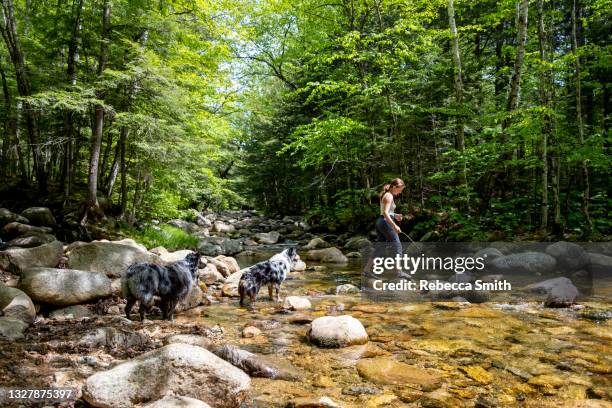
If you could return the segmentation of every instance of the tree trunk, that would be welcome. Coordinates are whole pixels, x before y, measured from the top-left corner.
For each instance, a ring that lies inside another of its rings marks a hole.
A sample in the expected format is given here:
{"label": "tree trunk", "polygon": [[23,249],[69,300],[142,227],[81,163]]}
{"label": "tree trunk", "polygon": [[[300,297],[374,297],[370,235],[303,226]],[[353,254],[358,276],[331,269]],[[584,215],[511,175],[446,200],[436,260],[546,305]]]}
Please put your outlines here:
{"label": "tree trunk", "polygon": [[[85,224],[89,212],[99,213],[99,206],[97,198],[97,189],[98,171],[102,136],[104,124],[104,107],[96,104],[94,116],[94,125],[90,141],[91,150],[90,153],[90,160],[88,184],[88,193],[84,212],[81,220],[81,224]],[[110,19],[111,9],[109,0],[105,0],[103,9],[102,24],[101,43],[97,71],[98,77],[103,74],[108,56],[108,39],[110,31]]]}
{"label": "tree trunk", "polygon": [[538,0],[538,33],[540,58],[544,66],[541,71],[539,85],[540,103],[546,110],[543,116],[542,139],[541,155],[542,161],[542,182],[541,187],[542,191],[541,200],[541,211],[540,226],[543,230],[548,228],[548,217],[549,209],[548,186],[549,178],[548,171],[549,167],[548,160],[548,145],[550,137],[552,133],[552,119],[549,111],[552,110],[551,101],[551,90],[553,86],[551,68],[549,68],[550,60],[547,37],[544,21],[544,0]]}
{"label": "tree trunk", "polygon": [[[577,10],[576,0],[574,0],[571,13],[571,21],[572,25],[571,36],[571,46],[574,57],[575,69],[576,107],[576,116],[578,129],[579,143],[582,148],[584,145],[584,127],[582,113],[581,77],[581,68],[580,59],[577,50],[576,18]],[[593,226],[589,211],[590,190],[589,173],[588,167],[586,159],[582,159],[581,164],[583,183],[584,188],[581,209],[587,225],[587,236],[591,234]]]}
{"label": "tree trunk", "polygon": [[448,0],[448,11],[449,23],[452,40],[452,54],[455,67],[454,83],[455,91],[455,95],[457,110],[461,111],[457,116],[457,124],[456,145],[461,154],[462,170],[462,181],[465,190],[466,208],[470,211],[470,203],[467,179],[467,173],[465,156],[465,137],[464,130],[463,105],[463,88],[462,69],[459,46],[458,36],[455,19],[454,0]]}
{"label": "tree trunk", "polygon": [[[2,16],[0,16],[0,31],[9,52],[15,71],[18,92],[21,97],[25,97],[30,96],[30,85],[25,66],[25,60],[23,55],[19,38],[17,31],[13,0],[2,0]],[[23,102],[23,113],[25,120],[32,152],[34,168],[39,189],[44,194],[47,190],[47,178],[41,153],[41,145],[39,139],[39,133],[34,111],[27,102]]]}
{"label": "tree trunk", "polygon": [[[529,0],[521,0],[519,18],[517,32],[517,48],[513,74],[510,86],[510,90],[507,101],[506,108],[506,112],[512,112],[518,107],[522,70],[525,53],[525,47],[527,38],[528,18],[528,10]],[[506,118],[503,123],[503,127],[504,129],[508,127],[510,123],[510,119]]]}

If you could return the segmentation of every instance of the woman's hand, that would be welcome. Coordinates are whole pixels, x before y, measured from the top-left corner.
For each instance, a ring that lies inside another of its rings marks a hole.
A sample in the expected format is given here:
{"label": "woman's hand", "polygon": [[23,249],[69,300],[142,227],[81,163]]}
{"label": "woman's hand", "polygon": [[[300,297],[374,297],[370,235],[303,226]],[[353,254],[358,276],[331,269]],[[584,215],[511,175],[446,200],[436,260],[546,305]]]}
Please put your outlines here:
{"label": "woman's hand", "polygon": [[395,224],[393,224],[393,228],[395,231],[395,232],[399,234],[400,232],[401,234],[401,230],[399,226]]}

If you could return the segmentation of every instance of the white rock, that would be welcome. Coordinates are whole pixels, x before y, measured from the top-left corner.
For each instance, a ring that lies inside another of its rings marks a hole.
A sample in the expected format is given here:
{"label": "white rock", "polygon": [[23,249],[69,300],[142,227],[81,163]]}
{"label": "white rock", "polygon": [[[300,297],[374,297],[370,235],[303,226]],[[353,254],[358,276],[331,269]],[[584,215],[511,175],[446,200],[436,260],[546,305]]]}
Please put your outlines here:
{"label": "white rock", "polygon": [[290,310],[306,310],[312,308],[311,302],[306,297],[294,296],[289,296],[285,298],[283,304],[283,308]]}
{"label": "white rock", "polygon": [[320,347],[337,348],[353,345],[364,344],[368,341],[368,336],[366,331],[360,321],[349,315],[343,315],[341,316],[326,316],[315,319],[312,323],[308,335],[310,341]]}
{"label": "white rock", "polygon": [[107,371],[95,373],[87,379],[83,394],[85,400],[95,407],[130,408],[140,403],[159,400],[168,394],[180,395],[198,399],[217,408],[236,408],[243,402],[250,387],[250,378],[246,373],[216,356],[204,348],[180,343],[174,343],[144,354],[136,358],[120,364]]}

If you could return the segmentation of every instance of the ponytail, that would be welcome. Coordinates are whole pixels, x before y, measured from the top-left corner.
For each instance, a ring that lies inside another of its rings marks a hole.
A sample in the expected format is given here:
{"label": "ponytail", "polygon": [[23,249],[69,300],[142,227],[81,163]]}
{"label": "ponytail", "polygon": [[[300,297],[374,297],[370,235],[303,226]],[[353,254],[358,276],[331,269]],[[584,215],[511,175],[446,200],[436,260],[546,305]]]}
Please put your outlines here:
{"label": "ponytail", "polygon": [[383,186],[383,190],[379,193],[379,197],[381,200],[383,196],[390,190],[391,186],[391,184],[386,184]]}
{"label": "ponytail", "polygon": [[379,198],[382,199],[383,196],[393,187],[395,187],[404,186],[405,184],[402,179],[398,178],[394,178],[389,184],[384,185],[382,190],[379,194]]}

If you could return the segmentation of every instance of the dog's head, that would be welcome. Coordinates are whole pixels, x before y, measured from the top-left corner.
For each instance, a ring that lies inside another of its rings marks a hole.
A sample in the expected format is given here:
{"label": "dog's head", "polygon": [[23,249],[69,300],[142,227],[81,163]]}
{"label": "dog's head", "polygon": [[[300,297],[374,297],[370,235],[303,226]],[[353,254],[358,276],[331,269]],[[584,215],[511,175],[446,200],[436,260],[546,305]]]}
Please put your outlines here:
{"label": "dog's head", "polygon": [[198,275],[198,268],[201,255],[199,252],[193,252],[189,254],[184,258],[184,262],[186,262],[191,273],[193,279],[197,281]]}
{"label": "dog's head", "polygon": [[296,262],[300,260],[300,258],[295,247],[291,247],[284,250],[282,253],[289,261],[291,268],[295,267]]}

